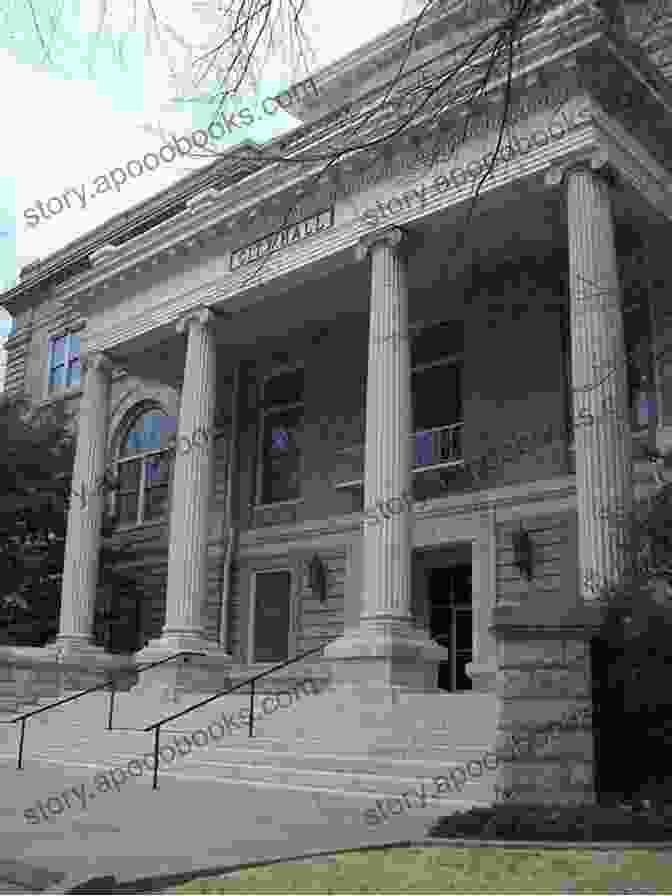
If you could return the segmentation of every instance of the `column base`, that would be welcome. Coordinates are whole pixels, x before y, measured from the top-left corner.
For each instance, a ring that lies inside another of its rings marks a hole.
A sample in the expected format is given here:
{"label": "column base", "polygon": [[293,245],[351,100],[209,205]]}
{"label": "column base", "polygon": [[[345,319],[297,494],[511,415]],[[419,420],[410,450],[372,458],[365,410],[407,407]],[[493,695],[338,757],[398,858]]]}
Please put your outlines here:
{"label": "column base", "polygon": [[129,664],[128,658],[115,654],[108,653],[104,648],[95,644],[92,639],[80,636],[59,636],[55,641],[42,648],[46,656],[52,656],[61,664],[71,664],[86,666],[117,667]]}
{"label": "column base", "polygon": [[[153,662],[174,655],[183,651],[188,651],[225,661],[232,661],[230,654],[216,643],[196,634],[179,634],[163,633],[160,638],[151,640],[143,649],[135,654],[137,663]],[[196,661],[200,657],[193,657],[191,661]]]}
{"label": "column base", "polygon": [[129,656],[109,653],[86,637],[76,636],[59,636],[55,641],[42,648],[44,655],[41,663],[54,663],[61,691],[82,690],[118,677],[115,673],[133,669],[133,659]]}
{"label": "column base", "polygon": [[138,666],[167,659],[182,651],[190,651],[201,655],[178,657],[172,662],[166,662],[140,673],[140,682],[143,687],[158,684],[173,701],[178,702],[183,694],[197,693],[208,694],[224,690],[231,686],[231,671],[233,660],[230,654],[215,642],[193,635],[164,635],[159,638],[149,642],[145,648],[135,654],[134,659]]}
{"label": "column base", "polygon": [[332,661],[333,674],[332,679],[335,684],[355,684],[381,688],[394,688],[423,693],[437,691],[439,663],[448,659],[449,651],[430,639],[424,631],[415,628],[409,619],[374,618],[362,620],[358,628],[346,633],[324,650],[324,659]]}

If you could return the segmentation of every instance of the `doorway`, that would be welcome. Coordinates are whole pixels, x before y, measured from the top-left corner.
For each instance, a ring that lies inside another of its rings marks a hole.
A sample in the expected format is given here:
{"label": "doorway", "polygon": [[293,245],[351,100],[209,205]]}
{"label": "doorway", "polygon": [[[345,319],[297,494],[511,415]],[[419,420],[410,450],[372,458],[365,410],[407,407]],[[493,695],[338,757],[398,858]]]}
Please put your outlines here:
{"label": "doorway", "polygon": [[473,658],[472,568],[470,563],[460,563],[449,566],[427,568],[427,596],[429,623],[429,633],[432,639],[450,651],[450,657],[439,664],[438,689],[453,692],[472,691],[472,682],[466,671],[467,664],[471,663]]}

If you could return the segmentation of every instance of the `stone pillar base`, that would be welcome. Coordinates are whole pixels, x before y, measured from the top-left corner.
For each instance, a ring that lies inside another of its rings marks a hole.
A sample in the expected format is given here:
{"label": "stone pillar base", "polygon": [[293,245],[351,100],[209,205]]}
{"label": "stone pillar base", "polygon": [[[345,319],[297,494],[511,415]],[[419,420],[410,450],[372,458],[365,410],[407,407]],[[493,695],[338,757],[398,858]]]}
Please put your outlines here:
{"label": "stone pillar base", "polygon": [[[54,642],[43,647],[43,663],[55,663],[61,692],[86,689],[113,679],[124,680],[117,674],[126,670],[133,671],[134,660],[129,656],[109,653],[86,638],[61,636]],[[121,683],[119,689],[124,689],[130,685]]]}
{"label": "stone pillar base", "polygon": [[183,651],[189,651],[203,654],[224,660],[233,661],[229,653],[215,642],[195,634],[181,634],[163,633],[160,638],[151,640],[142,650],[135,654],[136,661],[140,663],[151,662],[162,659]]}
{"label": "stone pillar base", "polygon": [[493,629],[498,641],[499,668],[497,688],[500,705],[496,750],[499,762],[496,801],[545,805],[558,804],[573,805],[596,803],[592,716],[590,642],[595,630],[595,614],[587,607],[578,607],[572,624],[568,614],[561,625],[534,625],[521,619],[503,618],[512,614],[495,613]]}
{"label": "stone pillar base", "polygon": [[332,662],[332,679],[335,684],[360,684],[378,688],[396,688],[423,693],[437,691],[438,666],[441,661],[448,659],[449,651],[430,639],[424,631],[415,628],[408,619],[362,619],[358,628],[346,633],[325,649],[324,659]]}
{"label": "stone pillar base", "polygon": [[59,635],[55,641],[45,646],[44,650],[48,653],[64,659],[70,658],[74,659],[81,658],[82,660],[88,657],[93,663],[96,659],[104,661],[104,659],[113,655],[107,653],[103,648],[95,644],[92,637]]}
{"label": "stone pillar base", "polygon": [[190,693],[212,693],[226,689],[231,686],[231,670],[233,658],[215,642],[191,636],[164,636],[151,642],[134,656],[135,662],[139,665],[156,662],[173,656],[181,651],[192,651],[203,655],[181,657],[140,673],[139,678],[141,686],[151,685],[158,682],[174,701],[178,701],[181,694]]}

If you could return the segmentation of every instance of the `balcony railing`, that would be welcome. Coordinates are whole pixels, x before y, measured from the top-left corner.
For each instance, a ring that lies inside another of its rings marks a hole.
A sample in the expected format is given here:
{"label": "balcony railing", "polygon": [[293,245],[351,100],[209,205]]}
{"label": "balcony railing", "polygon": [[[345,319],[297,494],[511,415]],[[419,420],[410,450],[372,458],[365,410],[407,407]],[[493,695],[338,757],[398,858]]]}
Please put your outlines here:
{"label": "balcony railing", "polygon": [[[410,436],[413,441],[413,469],[417,472],[452,468],[463,464],[462,437],[463,422],[446,426],[417,431]],[[337,451],[337,462],[334,481],[337,488],[350,488],[362,485],[364,476],[364,445],[360,443]]]}
{"label": "balcony railing", "polygon": [[462,449],[462,422],[454,424],[415,432],[412,437],[414,441],[414,471],[437,469],[455,466],[461,464],[463,460]]}

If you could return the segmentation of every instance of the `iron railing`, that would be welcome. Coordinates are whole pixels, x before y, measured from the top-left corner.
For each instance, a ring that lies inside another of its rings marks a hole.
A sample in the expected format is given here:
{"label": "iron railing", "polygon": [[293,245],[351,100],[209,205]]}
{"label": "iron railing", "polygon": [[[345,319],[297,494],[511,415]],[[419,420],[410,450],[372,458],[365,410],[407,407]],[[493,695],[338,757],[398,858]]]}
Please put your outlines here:
{"label": "iron railing", "polygon": [[[460,466],[464,462],[462,439],[464,422],[458,422],[449,425],[416,431],[409,435],[412,445],[412,458],[413,472],[423,472],[436,469],[445,469]],[[342,488],[362,486],[364,478],[364,468],[365,446],[362,442],[337,451],[338,465],[335,481],[337,487]]]}
{"label": "iron railing", "polygon": [[279,669],[284,668],[307,657],[323,650],[332,641],[329,641],[319,647],[298,655],[284,662],[274,666],[224,691],[219,692],[192,705],[181,711],[145,727],[144,732],[154,731],[154,759],[153,790],[158,789],[159,740],[161,726],[231,693],[251,683],[250,702],[250,710],[248,730],[248,736],[253,738],[255,682]]}
{"label": "iron railing", "polygon": [[154,667],[181,657],[194,656],[203,656],[203,653],[191,651],[180,651],[172,656],[119,673],[113,680],[88,688],[49,704],[8,720],[0,720],[6,724],[21,723],[18,753],[17,769],[21,770],[22,766],[26,724],[27,719],[76,700],[87,694],[110,687],[110,697],[107,730],[111,732],[114,707],[114,700],[116,692],[116,683],[119,679],[128,678]]}

